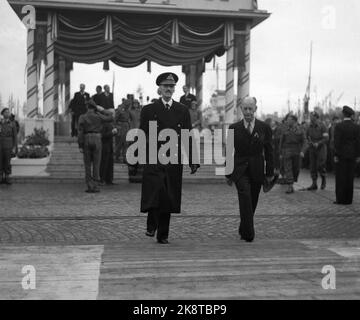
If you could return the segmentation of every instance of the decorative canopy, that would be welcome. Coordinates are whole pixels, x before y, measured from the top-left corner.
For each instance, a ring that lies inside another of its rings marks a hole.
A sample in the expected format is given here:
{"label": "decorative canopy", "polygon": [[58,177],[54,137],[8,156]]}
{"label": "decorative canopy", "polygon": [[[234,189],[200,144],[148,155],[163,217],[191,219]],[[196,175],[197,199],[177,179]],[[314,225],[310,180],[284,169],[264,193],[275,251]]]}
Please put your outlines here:
{"label": "decorative canopy", "polygon": [[209,19],[203,18],[195,19],[160,16],[138,15],[105,15],[97,14],[79,15],[75,13],[63,13],[53,18],[58,20],[58,32],[55,41],[55,50],[58,54],[76,62],[85,63],[94,63],[109,60],[122,67],[134,67],[148,60],[165,66],[190,64],[203,59],[210,61],[214,55],[222,56],[228,46],[226,34],[234,26],[221,19]]}
{"label": "decorative canopy", "polygon": [[[254,26],[269,16],[268,12],[258,10],[252,5],[257,1],[247,0],[234,0],[209,2],[204,0],[201,9],[197,8],[191,9],[192,2],[188,0],[145,1],[135,0],[62,0],[27,0],[27,4],[32,4],[36,9],[37,27],[35,45],[35,50],[41,52],[47,31],[51,28],[51,37],[54,42],[55,53],[69,61],[84,63],[93,63],[105,61],[110,61],[122,67],[135,67],[146,61],[152,61],[165,66],[178,65],[188,65],[200,62],[208,62],[215,56],[222,56],[234,40],[234,31],[246,31],[246,25]],[[22,0],[8,0],[21,19],[21,6],[26,2]],[[47,20],[51,15],[51,23]]]}

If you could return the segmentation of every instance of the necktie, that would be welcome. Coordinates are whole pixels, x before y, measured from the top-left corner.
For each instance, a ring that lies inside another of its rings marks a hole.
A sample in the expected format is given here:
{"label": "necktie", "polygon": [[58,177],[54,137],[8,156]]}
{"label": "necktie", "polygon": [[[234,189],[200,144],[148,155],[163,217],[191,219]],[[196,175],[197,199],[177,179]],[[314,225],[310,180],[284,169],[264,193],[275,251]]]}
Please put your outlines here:
{"label": "necktie", "polygon": [[168,104],[164,105],[166,106],[166,110],[170,110],[170,105]]}
{"label": "necktie", "polygon": [[251,136],[252,133],[251,126],[251,122],[248,122],[247,125],[247,130]]}

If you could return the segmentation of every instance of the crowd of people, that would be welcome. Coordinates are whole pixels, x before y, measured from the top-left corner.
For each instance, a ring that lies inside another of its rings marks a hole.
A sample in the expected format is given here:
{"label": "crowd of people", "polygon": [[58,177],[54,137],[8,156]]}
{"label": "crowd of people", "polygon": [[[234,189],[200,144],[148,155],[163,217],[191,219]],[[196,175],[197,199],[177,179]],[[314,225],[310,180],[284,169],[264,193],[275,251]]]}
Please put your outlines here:
{"label": "crowd of people", "polygon": [[[84,157],[86,176],[86,181],[88,188],[86,191],[91,193],[99,191],[98,185],[113,185],[114,167],[114,162],[127,164],[126,155],[128,144],[126,137],[129,130],[140,127],[140,118],[142,107],[140,101],[134,98],[134,95],[128,93],[127,97],[122,99],[122,103],[115,108],[114,103],[114,97],[108,85],[101,86],[97,85],[95,94],[91,95],[85,91],[85,84],[80,84],[80,90],[74,94],[74,96],[69,105],[69,111],[72,117],[71,126],[71,137],[78,137],[81,151],[84,152]],[[181,103],[187,107],[189,111],[192,127],[201,129],[202,123],[202,114],[199,108],[196,97],[191,94],[188,86],[183,87],[184,94],[181,98]],[[91,134],[93,135],[91,142],[85,142]],[[151,103],[156,102],[159,98],[151,99]],[[111,113],[112,117],[108,117]]]}
{"label": "crowd of people", "polygon": [[[272,142],[274,151],[274,163],[276,173],[280,176],[279,183],[287,185],[286,194],[294,193],[294,183],[297,182],[301,168],[306,168],[310,169],[312,184],[305,190],[314,191],[319,188],[323,190],[326,188],[326,177],[327,173],[336,171],[335,127],[342,122],[340,115],[334,115],[330,123],[321,120],[319,113],[313,111],[310,115],[310,121],[299,123],[297,116],[291,113],[287,114],[281,122],[275,121],[269,118],[264,121],[272,128],[273,134]],[[352,122],[355,123],[355,112],[350,108],[346,109]],[[360,177],[360,164],[357,164],[354,175]],[[320,185],[318,183],[319,176],[321,180]]]}

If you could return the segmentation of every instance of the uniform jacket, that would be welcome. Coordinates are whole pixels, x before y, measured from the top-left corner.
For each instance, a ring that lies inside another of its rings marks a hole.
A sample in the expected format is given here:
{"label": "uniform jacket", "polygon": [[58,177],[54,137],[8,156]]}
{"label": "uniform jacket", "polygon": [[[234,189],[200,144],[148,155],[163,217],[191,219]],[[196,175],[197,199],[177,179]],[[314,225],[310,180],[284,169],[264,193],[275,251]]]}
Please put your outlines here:
{"label": "uniform jacket", "polygon": [[110,114],[104,114],[97,112],[92,112],[88,111],[87,113],[80,116],[79,121],[79,126],[78,143],[80,148],[84,148],[85,136],[88,133],[97,133],[102,134],[103,130],[103,123],[106,122],[112,122],[114,117]]}
{"label": "uniform jacket", "polygon": [[326,145],[328,141],[328,131],[326,127],[322,122],[318,121],[314,124],[310,123],[306,131],[306,139],[309,147],[313,147],[311,143],[317,143],[319,144],[319,148],[322,147],[326,146]]}
{"label": "uniform jacket", "polygon": [[[149,157],[144,168],[142,184],[141,212],[147,212],[154,208],[159,208],[165,212],[180,213],[181,209],[181,199],[182,181],[183,165],[179,164],[174,164],[162,165],[161,163],[153,164],[148,163]],[[148,144],[149,138],[149,121],[157,121],[157,130],[158,136],[162,129],[173,129],[178,133],[178,137],[180,137],[181,129],[191,129],[190,115],[187,107],[177,102],[173,101],[172,107],[168,111],[160,99],[152,104],[146,106],[141,110],[140,124],[140,128],[145,132]],[[181,144],[179,139],[178,143],[179,149],[179,158],[181,154]],[[164,142],[158,144],[158,151],[161,146]],[[149,152],[149,147],[147,146],[147,155]]]}
{"label": "uniform jacket", "polygon": [[360,156],[360,126],[355,124],[352,120],[346,120],[336,125],[334,134],[334,138],[335,156],[339,157],[340,160],[344,159],[345,160],[354,160]]}
{"label": "uniform jacket", "polygon": [[254,182],[263,184],[265,174],[270,177],[274,175],[273,151],[272,144],[272,131],[270,127],[262,121],[256,119],[254,128],[251,136],[244,125],[244,120],[231,125],[229,128],[234,130],[234,147],[235,151],[234,156],[234,172],[226,177],[235,182],[237,182],[247,171],[253,183]]}
{"label": "uniform jacket", "polygon": [[9,148],[7,149],[17,148],[17,131],[15,123],[13,121],[2,119],[4,120],[0,120],[0,143],[2,148]]}

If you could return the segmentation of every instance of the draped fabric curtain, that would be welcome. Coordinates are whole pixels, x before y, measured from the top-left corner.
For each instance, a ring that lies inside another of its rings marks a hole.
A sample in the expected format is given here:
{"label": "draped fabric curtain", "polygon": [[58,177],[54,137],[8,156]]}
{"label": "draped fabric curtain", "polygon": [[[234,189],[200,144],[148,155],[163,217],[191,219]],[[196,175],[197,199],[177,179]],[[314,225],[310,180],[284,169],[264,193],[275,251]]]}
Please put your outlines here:
{"label": "draped fabric curtain", "polygon": [[58,54],[72,61],[82,63],[92,63],[110,61],[122,67],[135,67],[146,61],[152,61],[165,66],[178,65],[189,65],[203,59],[208,63],[215,55],[220,56],[224,54],[226,49],[226,36],[228,29],[226,22],[222,19],[216,19],[193,17],[176,17],[132,14],[103,14],[95,13],[83,14],[64,12],[59,12],[57,16],[57,38],[55,42],[55,49]]}

